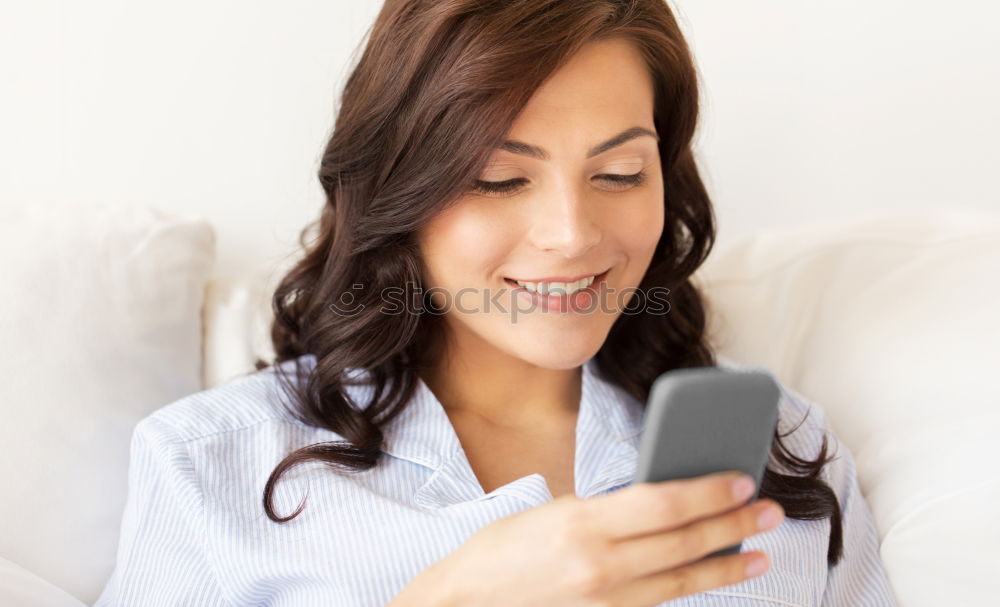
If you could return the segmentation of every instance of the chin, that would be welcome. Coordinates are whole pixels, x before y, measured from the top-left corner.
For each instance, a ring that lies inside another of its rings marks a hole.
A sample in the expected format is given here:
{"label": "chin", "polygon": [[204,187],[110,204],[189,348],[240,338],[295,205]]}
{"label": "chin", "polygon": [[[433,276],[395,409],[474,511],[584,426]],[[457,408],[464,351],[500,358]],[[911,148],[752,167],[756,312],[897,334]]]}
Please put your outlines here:
{"label": "chin", "polygon": [[600,348],[600,344],[590,347],[581,346],[569,348],[553,348],[547,345],[540,345],[526,352],[522,344],[516,354],[519,358],[536,366],[548,369],[572,369],[582,365],[595,355]]}

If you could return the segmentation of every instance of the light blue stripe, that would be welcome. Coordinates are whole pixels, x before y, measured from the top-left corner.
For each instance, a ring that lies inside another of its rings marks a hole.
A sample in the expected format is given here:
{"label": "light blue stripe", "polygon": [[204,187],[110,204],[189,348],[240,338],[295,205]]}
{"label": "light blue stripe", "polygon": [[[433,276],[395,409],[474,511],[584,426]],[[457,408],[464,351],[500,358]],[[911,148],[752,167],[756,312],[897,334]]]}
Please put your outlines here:
{"label": "light blue stripe", "polygon": [[[553,499],[543,476],[534,473],[486,493],[477,481],[456,434],[438,400],[422,381],[407,409],[386,428],[385,454],[372,470],[340,475],[316,462],[292,469],[276,485],[275,506],[280,515],[289,515],[309,492],[305,510],[288,524],[273,523],[263,514],[262,499],[265,480],[282,457],[295,448],[340,438],[337,434],[306,426],[289,417],[277,400],[280,388],[272,368],[184,398],[156,411],[136,425],[132,439],[128,498],[122,520],[117,565],[94,607],[222,606],[349,607],[385,605],[420,571],[453,551],[485,524]],[[871,512],[858,487],[853,456],[827,427],[822,408],[783,386],[779,430],[787,433],[811,407],[810,418],[784,441],[794,453],[813,459],[825,432],[840,457],[823,469],[824,478],[834,488],[843,509],[844,561],[829,571],[826,562],[830,520],[803,521],[786,518],[780,527],[744,540],[744,550],[764,550],[773,567],[761,577],[661,604],[672,606],[887,606],[896,605],[878,550],[878,537]],[[635,471],[643,405],[600,376],[591,360],[584,368],[574,470],[577,495],[587,498],[628,487]],[[364,407],[371,389],[349,385],[352,396]],[[752,368],[723,360],[724,367]],[[310,366],[315,359],[308,355],[299,361]]]}

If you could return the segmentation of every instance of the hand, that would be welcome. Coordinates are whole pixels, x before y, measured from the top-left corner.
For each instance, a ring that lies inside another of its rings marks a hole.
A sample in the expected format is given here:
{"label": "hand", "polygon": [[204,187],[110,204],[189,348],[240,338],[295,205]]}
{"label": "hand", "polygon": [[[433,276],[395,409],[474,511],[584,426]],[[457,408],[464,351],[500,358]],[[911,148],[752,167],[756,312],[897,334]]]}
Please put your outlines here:
{"label": "hand", "polygon": [[[636,484],[609,494],[586,499],[571,495],[562,496],[546,504],[494,521],[479,530],[457,549],[426,571],[437,591],[444,589],[454,604],[475,606],[628,607],[648,606],[748,579],[747,565],[758,557],[765,561],[765,571],[771,566],[765,554],[759,551],[702,558],[780,523],[785,513],[775,501],[764,498],[748,504],[732,495],[731,484],[741,474],[727,471],[689,479]],[[765,509],[774,509],[779,517],[770,527],[757,527],[758,514]]]}

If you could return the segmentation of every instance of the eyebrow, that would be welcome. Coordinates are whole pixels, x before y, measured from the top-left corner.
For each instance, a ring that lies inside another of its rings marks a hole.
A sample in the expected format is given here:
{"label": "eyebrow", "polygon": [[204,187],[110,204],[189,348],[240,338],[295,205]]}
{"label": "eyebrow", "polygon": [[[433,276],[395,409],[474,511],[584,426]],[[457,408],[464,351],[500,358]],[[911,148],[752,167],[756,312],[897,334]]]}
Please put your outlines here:
{"label": "eyebrow", "polygon": [[[645,128],[636,126],[628,129],[593,147],[587,153],[586,158],[591,158],[640,136],[648,135],[654,137],[657,141],[661,140],[656,132]],[[549,160],[550,156],[547,151],[537,146],[514,140],[507,140],[500,145],[498,149],[543,160]]]}

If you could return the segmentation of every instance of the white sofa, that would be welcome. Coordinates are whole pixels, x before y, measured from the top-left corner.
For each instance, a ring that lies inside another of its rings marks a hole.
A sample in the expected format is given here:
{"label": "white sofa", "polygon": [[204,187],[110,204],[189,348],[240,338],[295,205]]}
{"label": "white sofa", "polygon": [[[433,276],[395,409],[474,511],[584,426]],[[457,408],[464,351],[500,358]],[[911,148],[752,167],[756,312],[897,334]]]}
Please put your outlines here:
{"label": "white sofa", "polygon": [[[711,338],[724,357],[771,367],[783,381],[823,407],[834,430],[856,457],[860,486],[876,517],[883,557],[900,604],[908,607],[995,604],[1000,590],[1000,480],[989,450],[1000,427],[1000,397],[993,381],[1000,366],[1000,320],[995,312],[1000,294],[1000,216],[943,211],[878,216],[839,224],[756,233],[717,249],[695,277],[709,296]],[[266,336],[269,291],[282,273],[278,266],[250,272],[238,279],[213,275],[215,235],[208,221],[136,207],[95,206],[9,212],[0,223],[0,272],[9,291],[0,303],[0,333],[8,347],[1,354],[5,380],[0,386],[7,422],[0,427],[6,488],[0,509],[6,532],[0,535],[0,604],[40,607],[91,605],[113,569],[126,487],[130,431],[149,412],[193,391],[220,384],[251,369],[254,357],[272,354]]]}

